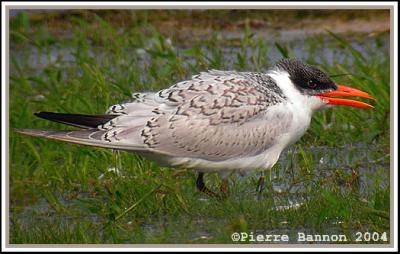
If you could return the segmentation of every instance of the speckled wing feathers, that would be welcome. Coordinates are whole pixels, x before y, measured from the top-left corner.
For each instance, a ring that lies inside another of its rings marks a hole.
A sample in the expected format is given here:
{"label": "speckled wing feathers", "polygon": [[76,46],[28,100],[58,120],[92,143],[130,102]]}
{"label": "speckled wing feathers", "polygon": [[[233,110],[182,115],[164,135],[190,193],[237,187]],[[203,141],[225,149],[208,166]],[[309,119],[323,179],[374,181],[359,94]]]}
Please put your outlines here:
{"label": "speckled wing feathers", "polygon": [[[148,149],[157,153],[167,154],[172,156],[202,158],[208,160],[224,160],[235,157],[256,155],[273,145],[278,134],[287,129],[292,116],[281,117],[279,122],[276,118],[285,114],[291,114],[286,112],[275,112],[273,106],[284,101],[284,96],[270,78],[261,74],[213,71],[193,76],[192,80],[181,82],[168,89],[162,91],[157,95],[166,100],[155,111],[157,115],[151,118],[143,129],[141,134]],[[159,109],[165,105],[169,105],[168,111]],[[267,85],[269,90],[267,95]]]}
{"label": "speckled wing feathers", "polygon": [[83,131],[43,132],[25,129],[23,133],[71,142],[89,145],[144,152],[172,157],[202,159],[212,161],[221,161],[233,158],[248,157],[260,154],[276,143],[280,135],[289,128],[292,118],[291,111],[285,111],[283,107],[279,107],[280,103],[285,103],[285,96],[269,75],[258,73],[236,72],[213,71],[203,72],[189,80],[183,81],[156,93],[135,93],[128,102],[111,106],[106,113],[118,116],[104,124],[100,124],[97,128]]}

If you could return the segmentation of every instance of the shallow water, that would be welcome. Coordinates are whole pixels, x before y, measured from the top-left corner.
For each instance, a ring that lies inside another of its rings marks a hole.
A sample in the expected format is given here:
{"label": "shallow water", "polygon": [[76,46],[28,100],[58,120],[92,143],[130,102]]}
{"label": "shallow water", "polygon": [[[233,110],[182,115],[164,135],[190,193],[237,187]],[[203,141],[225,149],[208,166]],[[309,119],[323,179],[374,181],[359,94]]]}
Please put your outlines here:
{"label": "shallow water", "polygon": [[[334,47],[329,46],[335,41],[327,35],[315,35],[315,37],[309,37],[305,34],[295,34],[284,40],[280,36],[277,40],[275,37],[264,37],[262,34],[257,36],[264,40],[268,48],[265,56],[270,66],[265,66],[266,69],[282,58],[282,54],[274,44],[278,43],[282,46],[290,49],[290,57],[294,57],[305,60],[311,58],[314,62],[326,65],[342,64],[345,62],[351,64],[352,58],[347,56],[351,53],[343,49],[337,48],[337,43]],[[46,67],[56,64],[74,64],[76,61],[76,49],[63,47],[53,46],[40,50],[36,47],[22,48],[11,47],[10,57],[20,64],[28,65],[30,69],[38,71],[42,70]],[[381,34],[367,37],[354,35],[349,35],[345,38],[350,41],[350,45],[368,59],[368,55],[372,52],[376,55],[381,56],[389,54],[389,33],[383,33]],[[243,47],[233,46],[231,42],[226,42],[226,46],[220,47],[223,58],[223,64],[227,70],[235,69],[235,65],[238,53],[243,54]],[[154,47],[155,42],[150,39],[146,48],[127,48],[122,51],[127,55],[138,55],[138,66],[142,67],[144,71],[151,61],[152,56],[146,51]],[[184,68],[195,64],[196,59],[180,52],[188,47],[169,44],[167,39],[168,46],[178,55],[184,59]],[[100,62],[109,57],[108,53],[104,52],[101,47],[93,47],[88,52],[88,56],[97,60]],[[258,49],[254,50],[248,46],[245,61],[249,71],[254,71],[254,66],[251,65],[250,59],[252,55],[259,55]],[[200,48],[205,56],[212,58],[212,51],[207,45]],[[239,33],[235,33],[235,39],[239,40],[243,35]],[[9,67],[12,74],[15,70],[13,64]],[[219,44],[224,45],[224,39]]]}

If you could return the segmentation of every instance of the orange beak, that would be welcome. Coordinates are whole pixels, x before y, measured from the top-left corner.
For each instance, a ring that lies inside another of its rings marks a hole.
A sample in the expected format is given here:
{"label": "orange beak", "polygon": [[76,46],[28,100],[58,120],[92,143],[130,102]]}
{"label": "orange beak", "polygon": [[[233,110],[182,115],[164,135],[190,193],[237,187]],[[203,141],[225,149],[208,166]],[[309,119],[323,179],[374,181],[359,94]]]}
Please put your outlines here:
{"label": "orange beak", "polygon": [[354,96],[371,99],[376,99],[367,93],[353,88],[352,88],[341,85],[338,85],[338,89],[337,90],[317,95],[319,96],[319,97],[327,102],[327,104],[336,105],[344,105],[356,107],[361,108],[374,108],[373,106],[366,103],[354,100],[338,98],[333,98],[331,97],[338,96],[343,96],[347,97],[350,96]]}

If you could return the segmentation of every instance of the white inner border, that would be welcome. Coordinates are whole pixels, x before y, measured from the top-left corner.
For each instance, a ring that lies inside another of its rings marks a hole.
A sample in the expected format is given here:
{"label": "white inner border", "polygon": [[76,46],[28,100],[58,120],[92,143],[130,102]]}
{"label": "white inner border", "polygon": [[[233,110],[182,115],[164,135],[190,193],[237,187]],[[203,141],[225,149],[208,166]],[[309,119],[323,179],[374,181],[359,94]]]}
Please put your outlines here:
{"label": "white inner border", "polygon": [[128,6],[137,7],[148,6],[152,6],[157,7],[161,9],[166,6],[178,7],[181,6],[197,6],[207,8],[211,6],[223,6],[228,8],[234,6],[254,7],[261,6],[271,7],[276,6],[328,6],[328,7],[337,5],[341,6],[392,6],[397,5],[396,2],[392,2],[388,1],[384,2],[357,2],[359,1],[351,2],[295,2],[297,1],[289,2],[229,2],[220,2],[216,1],[212,2],[203,2],[199,1],[185,2],[119,2],[111,2],[113,3],[105,2],[60,2],[12,2],[6,1],[2,3],[9,6],[51,6],[71,6],[71,8],[75,8],[77,6],[90,6],[94,7],[96,6],[101,7]]}
{"label": "white inner border", "polygon": [[[122,2],[114,2],[110,3],[106,2],[2,2],[2,43],[1,94],[1,154],[2,158],[1,163],[2,169],[1,186],[3,194],[1,198],[2,234],[2,251],[111,251],[172,251],[176,252],[183,251],[245,251],[300,251],[304,252],[327,251],[334,249],[336,251],[361,251],[365,252],[374,251],[398,251],[398,193],[398,116],[398,16],[398,7],[397,2],[230,2]],[[208,8],[216,8],[221,7],[226,8],[237,7],[250,8],[265,7],[273,8],[276,6],[284,6],[291,9],[297,9],[292,6],[301,6],[307,8],[317,8],[322,9],[334,6],[336,8],[346,8],[346,6],[358,6],[367,7],[381,6],[394,7],[393,12],[394,26],[391,32],[394,39],[393,48],[393,78],[392,82],[393,86],[392,96],[393,124],[393,168],[394,183],[393,190],[393,207],[394,219],[392,223],[393,227],[393,234],[391,238],[394,244],[394,248],[368,248],[360,246],[360,248],[343,248],[338,246],[337,248],[309,248],[293,244],[292,248],[281,248],[268,247],[268,249],[258,247],[238,248],[226,247],[212,247],[212,244],[207,247],[187,247],[179,248],[175,247],[167,248],[163,244],[163,248],[144,248],[140,247],[136,248],[131,247],[127,248],[122,245],[107,245],[113,247],[105,247],[104,245],[97,247],[85,247],[90,245],[83,247],[73,247],[70,245],[55,245],[54,248],[48,247],[27,247],[6,247],[6,230],[5,226],[6,206],[6,179],[5,175],[6,165],[6,128],[8,128],[8,123],[6,123],[6,92],[5,88],[6,84],[6,50],[6,12],[5,7],[11,7],[15,9],[28,8],[41,8],[50,7],[53,9],[60,8],[67,9],[77,9],[89,7],[95,9],[107,8],[111,7],[154,8],[162,9],[165,8],[183,8],[187,7]],[[69,8],[64,6],[72,6]]]}

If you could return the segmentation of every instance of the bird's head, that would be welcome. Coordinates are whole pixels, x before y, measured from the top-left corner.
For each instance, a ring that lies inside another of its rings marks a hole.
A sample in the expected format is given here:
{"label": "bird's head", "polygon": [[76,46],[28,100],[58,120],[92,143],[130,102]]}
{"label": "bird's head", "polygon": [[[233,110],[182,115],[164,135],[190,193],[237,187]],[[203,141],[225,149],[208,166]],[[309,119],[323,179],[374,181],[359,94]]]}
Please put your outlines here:
{"label": "bird's head", "polygon": [[336,96],[348,97],[353,96],[374,99],[372,96],[367,93],[354,88],[336,84],[326,73],[315,67],[304,63],[297,59],[283,59],[277,63],[277,68],[288,73],[290,79],[296,88],[301,94],[309,97],[318,103],[318,109],[333,105],[343,105],[361,108],[373,108],[372,105],[359,101],[348,99],[336,98]]}

